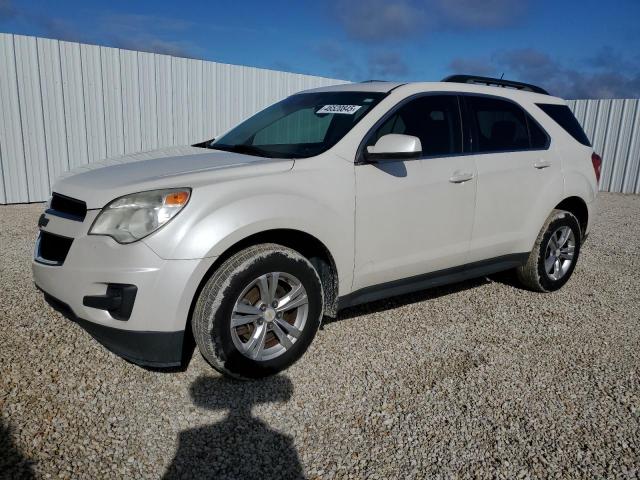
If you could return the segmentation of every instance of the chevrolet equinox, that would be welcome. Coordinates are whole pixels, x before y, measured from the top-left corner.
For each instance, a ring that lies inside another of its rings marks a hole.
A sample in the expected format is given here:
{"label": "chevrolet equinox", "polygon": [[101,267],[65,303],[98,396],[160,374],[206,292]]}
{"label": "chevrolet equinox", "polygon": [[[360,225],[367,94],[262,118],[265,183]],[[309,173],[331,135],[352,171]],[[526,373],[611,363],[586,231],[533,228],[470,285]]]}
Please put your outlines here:
{"label": "chevrolet equinox", "polygon": [[40,219],[33,264],[34,281],[50,303],[63,310],[110,350],[135,363],[152,366],[182,365],[191,340],[214,369],[237,378],[263,377],[292,365],[307,350],[324,316],[335,317],[341,308],[513,268],[523,287],[540,292],[556,291],[570,279],[592,220],[602,162],[564,101],[531,84],[458,75],[436,83],[365,82],[315,89],[295,94],[261,111],[215,139],[193,146],[171,147],[84,165],[60,177]]}

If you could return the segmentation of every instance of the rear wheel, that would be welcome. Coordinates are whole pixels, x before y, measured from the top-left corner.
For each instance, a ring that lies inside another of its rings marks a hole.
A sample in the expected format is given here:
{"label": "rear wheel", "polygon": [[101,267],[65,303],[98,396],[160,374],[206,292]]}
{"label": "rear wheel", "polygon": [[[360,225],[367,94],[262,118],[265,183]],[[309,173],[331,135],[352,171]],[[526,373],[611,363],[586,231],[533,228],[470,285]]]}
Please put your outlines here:
{"label": "rear wheel", "polygon": [[562,287],[571,277],[579,255],[582,237],[579,223],[575,216],[568,211],[560,210],[554,210],[548,218],[538,236],[526,264],[517,269],[517,277],[524,286],[534,291],[547,292],[554,291]]}
{"label": "rear wheel", "polygon": [[204,285],[196,304],[192,320],[194,336],[202,354],[212,366],[222,373],[239,378],[256,378],[274,374],[290,366],[304,353],[314,337],[322,319],[323,295],[320,278],[310,262],[294,250],[274,244],[261,244],[242,250],[225,261]]}

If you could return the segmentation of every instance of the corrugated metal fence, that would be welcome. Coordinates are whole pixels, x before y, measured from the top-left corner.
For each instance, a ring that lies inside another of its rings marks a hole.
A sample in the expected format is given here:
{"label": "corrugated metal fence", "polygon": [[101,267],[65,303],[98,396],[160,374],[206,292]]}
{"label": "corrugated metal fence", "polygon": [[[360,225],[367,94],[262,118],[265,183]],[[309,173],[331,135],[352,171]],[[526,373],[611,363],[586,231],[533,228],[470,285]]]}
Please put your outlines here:
{"label": "corrugated metal fence", "polygon": [[9,34],[0,34],[0,203],[36,202],[46,200],[52,183],[59,174],[73,167],[107,157],[171,145],[190,144],[211,138],[264,107],[297,91],[344,82],[325,78],[134,51]]}
{"label": "corrugated metal fence", "polygon": [[568,102],[592,143],[596,152],[603,156],[603,169],[599,188],[604,191],[640,194],[640,99],[624,99],[608,100],[575,100]]}
{"label": "corrugated metal fence", "polygon": [[[0,33],[0,204],[42,201],[48,197],[51,185],[57,176],[70,168],[107,157],[165,146],[195,143],[212,137],[267,105],[299,90],[344,82],[338,80],[141,52]],[[569,103],[605,161],[601,189],[611,191],[640,193],[640,106],[638,100],[578,100]]]}

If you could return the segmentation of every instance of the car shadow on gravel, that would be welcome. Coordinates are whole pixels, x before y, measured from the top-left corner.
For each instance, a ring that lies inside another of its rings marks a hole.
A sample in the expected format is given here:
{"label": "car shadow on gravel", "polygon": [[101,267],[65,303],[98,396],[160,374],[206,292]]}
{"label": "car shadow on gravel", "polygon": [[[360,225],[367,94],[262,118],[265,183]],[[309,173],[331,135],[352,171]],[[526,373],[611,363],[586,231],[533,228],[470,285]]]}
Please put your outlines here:
{"label": "car shadow on gravel", "polygon": [[400,295],[347,308],[339,312],[338,317],[334,319],[327,317],[323,318],[323,325],[329,324],[334,322],[353,318],[368,314],[382,312],[401,307],[405,305],[436,299],[440,297],[475,288],[491,283],[494,280],[486,277],[477,278],[439,287],[435,287],[408,294]]}
{"label": "car shadow on gravel", "polygon": [[32,462],[26,458],[13,442],[11,435],[11,429],[0,419],[0,478],[25,479],[35,478],[34,472],[32,466]]}
{"label": "car shadow on gravel", "polygon": [[177,451],[164,476],[165,479],[187,478],[280,479],[303,479],[304,475],[292,438],[275,430],[260,419],[252,416],[252,407],[265,403],[286,402],[291,398],[293,391],[292,382],[286,377],[278,375],[264,380],[247,382],[234,381],[226,378],[201,376],[190,386],[190,393],[194,404],[200,408],[213,411],[227,410],[227,417],[220,422],[183,431],[179,434]]}

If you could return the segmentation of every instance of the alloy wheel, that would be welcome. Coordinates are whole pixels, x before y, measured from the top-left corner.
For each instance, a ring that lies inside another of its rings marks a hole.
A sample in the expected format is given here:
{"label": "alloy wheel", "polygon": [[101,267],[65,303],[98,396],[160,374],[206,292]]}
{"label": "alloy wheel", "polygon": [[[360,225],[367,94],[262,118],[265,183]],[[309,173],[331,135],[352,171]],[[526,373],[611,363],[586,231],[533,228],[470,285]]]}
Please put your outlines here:
{"label": "alloy wheel", "polygon": [[292,347],[301,335],[306,323],[308,314],[308,300],[307,293],[302,283],[293,275],[283,272],[272,272],[260,276],[248,284],[235,302],[230,323],[231,334],[234,344],[240,353],[254,361],[266,361],[280,356]]}
{"label": "alloy wheel", "polygon": [[570,227],[566,226],[561,226],[553,232],[546,247],[544,264],[546,273],[549,278],[554,281],[559,280],[565,276],[573,263],[574,259],[576,242],[574,233]]}

